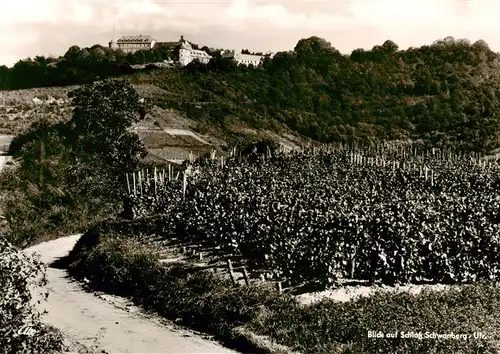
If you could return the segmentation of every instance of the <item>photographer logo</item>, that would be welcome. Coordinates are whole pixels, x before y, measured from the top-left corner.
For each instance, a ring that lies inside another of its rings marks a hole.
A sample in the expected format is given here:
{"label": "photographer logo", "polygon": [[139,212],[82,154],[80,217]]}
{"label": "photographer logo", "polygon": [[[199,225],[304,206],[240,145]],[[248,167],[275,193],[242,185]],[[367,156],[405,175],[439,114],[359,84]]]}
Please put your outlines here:
{"label": "photographer logo", "polygon": [[23,336],[21,335],[28,336],[34,336],[37,334],[37,330],[32,327],[28,325],[24,325],[26,326],[22,326],[17,332],[17,336]]}

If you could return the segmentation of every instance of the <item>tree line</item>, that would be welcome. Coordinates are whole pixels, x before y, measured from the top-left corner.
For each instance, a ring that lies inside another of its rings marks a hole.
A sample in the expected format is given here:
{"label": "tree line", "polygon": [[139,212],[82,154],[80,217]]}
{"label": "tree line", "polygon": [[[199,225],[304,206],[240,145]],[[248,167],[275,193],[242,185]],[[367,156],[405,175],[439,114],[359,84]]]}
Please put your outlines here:
{"label": "tree line", "polygon": [[[133,53],[126,53],[120,49],[113,49],[97,44],[90,47],[81,48],[76,45],[69,47],[65,54],[57,58],[53,57],[38,56],[17,61],[11,69],[6,66],[0,66],[0,89],[23,89],[37,87],[64,86],[69,85],[88,84],[96,80],[131,74],[135,72],[130,66],[137,64],[147,64],[178,58],[179,45],[174,42],[168,45],[160,45],[149,50],[140,50]],[[220,49],[213,49],[203,46],[200,50],[204,50],[212,56],[220,56]],[[200,49],[198,45],[193,43],[193,49]]]}

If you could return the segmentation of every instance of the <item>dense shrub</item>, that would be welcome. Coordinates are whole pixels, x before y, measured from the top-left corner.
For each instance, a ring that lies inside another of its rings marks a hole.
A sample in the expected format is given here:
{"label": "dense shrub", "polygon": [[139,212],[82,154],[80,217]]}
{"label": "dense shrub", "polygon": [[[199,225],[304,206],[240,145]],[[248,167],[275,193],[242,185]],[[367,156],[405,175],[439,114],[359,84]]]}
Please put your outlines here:
{"label": "dense shrub", "polygon": [[[10,354],[55,353],[63,350],[63,340],[61,334],[56,330],[41,323],[39,314],[32,303],[32,295],[31,290],[46,285],[44,265],[34,256],[27,256],[15,248],[0,234],[0,353]],[[41,293],[40,298],[45,294]]]}

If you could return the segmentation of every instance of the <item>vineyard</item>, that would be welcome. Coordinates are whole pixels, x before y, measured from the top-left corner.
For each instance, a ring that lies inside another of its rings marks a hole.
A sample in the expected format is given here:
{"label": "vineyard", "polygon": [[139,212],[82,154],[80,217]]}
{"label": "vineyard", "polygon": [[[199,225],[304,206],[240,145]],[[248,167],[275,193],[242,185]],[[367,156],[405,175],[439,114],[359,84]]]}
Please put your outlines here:
{"label": "vineyard", "polygon": [[171,237],[218,249],[229,258],[240,257],[251,271],[264,270],[270,272],[272,279],[292,284],[315,283],[325,286],[336,285],[340,279],[380,281],[386,284],[417,282],[467,283],[482,279],[498,280],[500,276],[500,197],[500,169],[497,160],[486,160],[476,155],[434,149],[422,150],[409,146],[390,147],[381,145],[363,148],[341,146],[295,152],[269,152],[263,155],[237,156],[189,162],[185,171],[152,171],[127,177],[129,196],[127,205],[135,217],[161,214],[165,229],[161,236],[166,239]]}

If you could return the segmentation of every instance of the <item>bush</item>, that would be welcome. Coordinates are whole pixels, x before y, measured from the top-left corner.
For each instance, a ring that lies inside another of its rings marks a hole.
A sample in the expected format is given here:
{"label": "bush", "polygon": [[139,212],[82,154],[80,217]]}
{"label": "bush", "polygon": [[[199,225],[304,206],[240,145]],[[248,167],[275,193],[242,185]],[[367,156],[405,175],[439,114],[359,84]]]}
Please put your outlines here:
{"label": "bush", "polygon": [[16,353],[20,354],[43,353],[50,353],[62,351],[63,347],[63,341],[61,333],[54,328],[41,324],[40,315],[32,304],[32,296],[30,288],[46,285],[44,265],[34,256],[28,257],[9,244],[4,237],[0,235],[0,353]]}

